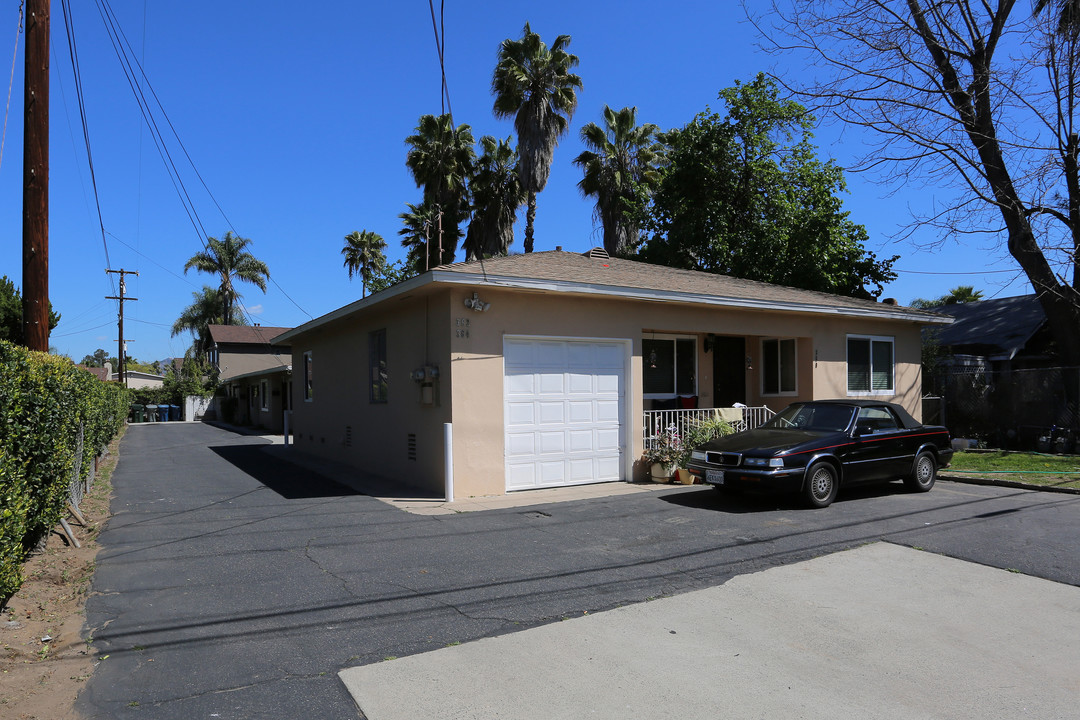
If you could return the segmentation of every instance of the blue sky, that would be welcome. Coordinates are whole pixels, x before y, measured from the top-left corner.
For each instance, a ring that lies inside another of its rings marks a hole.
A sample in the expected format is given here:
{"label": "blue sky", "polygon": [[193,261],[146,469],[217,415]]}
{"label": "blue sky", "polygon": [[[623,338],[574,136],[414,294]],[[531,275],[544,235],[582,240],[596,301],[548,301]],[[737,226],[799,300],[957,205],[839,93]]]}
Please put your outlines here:
{"label": "blue sky", "polygon": [[[185,261],[202,248],[197,225],[216,238],[231,230],[253,241],[252,251],[268,264],[273,281],[265,295],[250,285],[241,289],[252,321],[271,326],[294,326],[360,298],[361,283],[349,280],[340,253],[344,236],[354,230],[375,230],[387,240],[391,260],[403,257],[397,233],[405,203],[421,197],[405,166],[405,142],[421,114],[440,112],[440,79],[430,15],[427,2],[374,3],[333,0],[311,6],[274,0],[170,3],[111,0],[111,8],[211,196],[184,159],[184,152],[166,128],[167,142],[199,219],[193,225],[167,173],[93,3],[74,3],[73,23],[105,238],[99,228],[60,3],[53,2],[51,115],[50,296],[62,318],[49,343],[76,360],[100,347],[115,355],[116,335],[116,285],[104,268],[138,270],[128,286],[125,327],[129,355],[145,361],[183,355],[191,336],[170,337],[170,326],[204,284],[217,284],[208,276],[182,272]],[[654,2],[472,2],[446,3],[446,70],[454,121],[472,125],[474,135],[512,136],[512,123],[494,119],[489,85],[499,41],[520,36],[525,20],[549,43],[557,34],[570,34],[584,86],[570,132],[558,146],[548,186],[538,197],[536,249],[584,250],[602,244],[590,203],[578,194],[579,171],[571,162],[581,149],[577,133],[586,122],[600,122],[602,107],[638,106],[638,120],[669,128],[683,125],[708,105],[721,109],[716,92],[765,69],[798,79],[798,63],[762,54],[736,3],[686,1],[660,9]],[[1011,262],[986,247],[950,245],[930,252],[894,238],[913,208],[927,208],[934,198],[929,191],[884,187],[849,173],[845,206],[870,232],[869,249],[881,256],[900,255],[900,277],[884,291],[904,304],[917,297],[935,297],[960,284],[974,285],[990,297],[1029,293],[1027,282],[1014,279]],[[21,286],[22,61],[21,36],[0,174],[0,222],[8,238],[0,255],[0,271]],[[860,135],[825,126],[816,133],[821,155],[847,165],[863,148]],[[19,4],[11,1],[0,15],[0,58],[13,57]],[[522,216],[513,249],[520,251],[524,227]],[[935,240],[922,233],[919,244]]]}

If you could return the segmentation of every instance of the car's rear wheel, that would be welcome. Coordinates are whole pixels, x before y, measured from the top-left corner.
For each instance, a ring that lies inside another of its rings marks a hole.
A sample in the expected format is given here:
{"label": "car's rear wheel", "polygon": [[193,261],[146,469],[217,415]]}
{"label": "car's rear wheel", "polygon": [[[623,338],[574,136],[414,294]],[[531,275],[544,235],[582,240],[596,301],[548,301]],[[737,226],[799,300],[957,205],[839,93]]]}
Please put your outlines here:
{"label": "car's rear wheel", "polygon": [[838,490],[838,479],[836,469],[830,464],[824,461],[813,464],[808,470],[803,490],[804,499],[811,508],[824,508],[830,505],[835,498]]}
{"label": "car's rear wheel", "polygon": [[928,492],[936,483],[937,464],[933,454],[927,450],[919,453],[914,462],[911,474],[904,478],[905,485],[915,492]]}

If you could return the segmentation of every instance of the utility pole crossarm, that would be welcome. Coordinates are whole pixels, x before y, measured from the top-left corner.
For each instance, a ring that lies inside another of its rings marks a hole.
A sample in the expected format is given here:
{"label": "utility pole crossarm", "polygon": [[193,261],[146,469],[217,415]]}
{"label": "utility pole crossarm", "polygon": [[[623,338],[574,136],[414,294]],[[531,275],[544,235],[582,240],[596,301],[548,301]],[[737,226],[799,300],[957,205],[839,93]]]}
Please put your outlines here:
{"label": "utility pole crossarm", "polygon": [[118,327],[118,377],[121,383],[126,386],[126,354],[123,324],[125,301],[135,301],[139,299],[126,296],[126,286],[125,275],[140,275],[137,271],[116,270],[106,269],[107,274],[120,274],[119,291],[119,296],[106,296],[106,299],[119,300]]}

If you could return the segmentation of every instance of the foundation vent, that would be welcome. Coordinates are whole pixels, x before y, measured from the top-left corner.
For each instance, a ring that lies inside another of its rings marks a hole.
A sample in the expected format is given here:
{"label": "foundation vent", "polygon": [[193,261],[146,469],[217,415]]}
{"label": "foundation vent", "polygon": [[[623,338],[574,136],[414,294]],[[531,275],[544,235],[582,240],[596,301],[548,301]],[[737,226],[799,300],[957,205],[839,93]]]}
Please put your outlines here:
{"label": "foundation vent", "polygon": [[407,459],[413,461],[417,461],[417,445],[416,434],[412,433],[407,435]]}
{"label": "foundation vent", "polygon": [[345,426],[344,437],[344,447],[352,447],[352,426]]}

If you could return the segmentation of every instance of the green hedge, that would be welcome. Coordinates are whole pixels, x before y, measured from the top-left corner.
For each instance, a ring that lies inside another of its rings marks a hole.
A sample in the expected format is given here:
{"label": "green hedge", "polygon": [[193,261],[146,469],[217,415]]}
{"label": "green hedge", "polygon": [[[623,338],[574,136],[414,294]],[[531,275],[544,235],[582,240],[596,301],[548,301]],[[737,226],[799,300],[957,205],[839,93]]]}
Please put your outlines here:
{"label": "green hedge", "polygon": [[[88,372],[78,368],[68,359],[30,351],[23,347],[0,340],[0,605],[21,586],[21,567],[27,553],[59,522],[65,509],[74,471],[78,463],[80,480],[89,476],[95,458],[120,429],[126,418],[131,393],[123,386],[101,382]],[[80,425],[83,438],[80,458],[79,437]]]}

